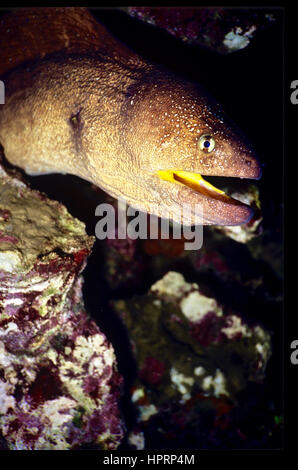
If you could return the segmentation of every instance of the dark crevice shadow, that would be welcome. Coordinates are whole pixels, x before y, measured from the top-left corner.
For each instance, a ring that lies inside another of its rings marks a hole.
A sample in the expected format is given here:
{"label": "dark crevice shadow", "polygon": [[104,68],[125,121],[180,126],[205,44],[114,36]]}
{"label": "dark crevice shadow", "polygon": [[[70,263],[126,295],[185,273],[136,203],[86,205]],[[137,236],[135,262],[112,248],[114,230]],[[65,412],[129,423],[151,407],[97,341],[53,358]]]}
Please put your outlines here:
{"label": "dark crevice shadow", "polygon": [[83,291],[84,304],[87,311],[96,322],[101,330],[112,344],[116,354],[118,371],[124,380],[123,391],[120,401],[120,408],[124,418],[128,432],[136,422],[136,411],[131,401],[131,388],[137,375],[137,366],[132,352],[131,345],[127,330],[109,303],[113,297],[110,289],[103,276],[102,267],[98,264],[101,257],[101,248],[100,243],[95,243],[92,253],[89,257],[87,265],[83,273],[84,280]]}

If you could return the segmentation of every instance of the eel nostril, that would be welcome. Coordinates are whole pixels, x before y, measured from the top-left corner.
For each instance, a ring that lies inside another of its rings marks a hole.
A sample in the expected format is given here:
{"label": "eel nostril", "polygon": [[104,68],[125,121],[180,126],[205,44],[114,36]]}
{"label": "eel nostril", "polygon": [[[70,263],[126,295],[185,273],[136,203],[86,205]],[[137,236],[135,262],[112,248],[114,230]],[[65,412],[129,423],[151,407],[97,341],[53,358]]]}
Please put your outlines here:
{"label": "eel nostril", "polygon": [[69,120],[70,123],[72,127],[77,128],[80,123],[80,111],[82,110],[80,110],[76,113],[71,115],[70,119]]}

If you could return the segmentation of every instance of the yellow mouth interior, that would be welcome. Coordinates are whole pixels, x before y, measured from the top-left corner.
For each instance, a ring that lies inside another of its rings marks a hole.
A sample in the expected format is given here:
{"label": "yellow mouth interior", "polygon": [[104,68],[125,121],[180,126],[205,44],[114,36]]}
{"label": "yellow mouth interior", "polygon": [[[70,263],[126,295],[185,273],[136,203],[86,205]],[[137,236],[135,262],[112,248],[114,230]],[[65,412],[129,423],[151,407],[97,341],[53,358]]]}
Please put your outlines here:
{"label": "yellow mouth interior", "polygon": [[161,170],[157,172],[160,178],[163,180],[175,183],[180,183],[189,187],[190,188],[207,196],[215,198],[221,197],[230,198],[223,191],[215,187],[203,178],[200,174],[189,172],[183,171],[165,170]]}

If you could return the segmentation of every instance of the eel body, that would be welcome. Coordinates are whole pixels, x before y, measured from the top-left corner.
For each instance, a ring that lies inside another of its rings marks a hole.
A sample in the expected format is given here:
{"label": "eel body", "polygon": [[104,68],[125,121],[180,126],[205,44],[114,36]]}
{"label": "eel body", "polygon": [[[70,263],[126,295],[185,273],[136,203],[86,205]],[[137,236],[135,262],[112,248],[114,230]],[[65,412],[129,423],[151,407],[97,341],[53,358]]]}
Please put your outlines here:
{"label": "eel body", "polygon": [[191,224],[199,219],[194,219],[195,209],[200,208],[200,224],[236,225],[247,222],[252,216],[252,208],[231,198],[205,181],[201,175],[237,177],[259,179],[261,172],[255,153],[226,122],[217,106],[213,107],[197,85],[181,79],[140,57],[111,35],[104,26],[98,23],[85,8],[44,8],[18,9],[2,17],[0,24],[0,75],[5,85],[5,104],[0,106],[0,143],[9,162],[24,169],[28,174],[69,173],[83,178],[97,185],[116,198],[123,198],[134,208],[164,217],[169,215],[178,222],[183,209],[184,223]]}

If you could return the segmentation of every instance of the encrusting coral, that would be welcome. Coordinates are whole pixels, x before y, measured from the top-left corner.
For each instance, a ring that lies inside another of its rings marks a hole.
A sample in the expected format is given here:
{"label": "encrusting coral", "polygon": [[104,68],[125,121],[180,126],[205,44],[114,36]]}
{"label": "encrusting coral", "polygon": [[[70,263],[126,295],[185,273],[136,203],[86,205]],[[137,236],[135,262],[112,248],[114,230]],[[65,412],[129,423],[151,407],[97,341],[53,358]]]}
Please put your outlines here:
{"label": "encrusting coral", "polygon": [[78,448],[89,443],[103,449],[115,449],[122,439],[124,430],[118,407],[118,401],[122,380],[117,371],[114,350],[94,321],[90,320],[84,308],[82,297],[82,280],[80,276],[95,239],[86,235],[84,224],[70,215],[62,205],[29,188],[19,179],[9,174],[0,166],[0,396],[0,429],[9,449],[36,450],[41,449],[64,450]]}
{"label": "encrusting coral", "polygon": [[[204,294],[197,283],[188,283],[179,272],[168,272],[165,276],[152,285],[147,295],[134,297],[133,299],[115,301],[113,305],[129,331],[134,355],[138,366],[138,374],[131,390],[131,399],[139,413],[136,425],[129,434],[128,441],[132,447],[143,448],[144,446],[157,445],[156,439],[165,444],[169,439],[178,446],[187,436],[190,447],[198,442],[203,446],[212,446],[211,440],[216,438],[220,446],[225,445],[220,440],[220,431],[233,433],[235,410],[244,409],[240,396],[254,383],[259,384],[264,381],[267,363],[271,355],[271,336],[260,324],[248,325],[237,312],[227,313],[217,300]],[[209,413],[211,421],[206,424],[205,419]],[[237,435],[232,438],[237,442]]]}

